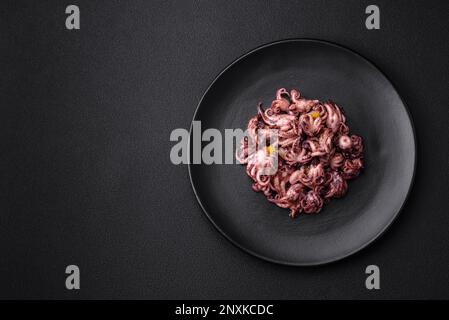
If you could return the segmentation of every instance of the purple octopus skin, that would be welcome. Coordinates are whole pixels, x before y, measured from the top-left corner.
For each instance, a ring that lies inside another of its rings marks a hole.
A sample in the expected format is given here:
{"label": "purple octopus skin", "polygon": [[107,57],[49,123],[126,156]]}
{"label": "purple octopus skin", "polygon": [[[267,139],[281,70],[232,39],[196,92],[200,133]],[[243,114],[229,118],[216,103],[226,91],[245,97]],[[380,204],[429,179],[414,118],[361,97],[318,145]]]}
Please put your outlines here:
{"label": "purple octopus skin", "polygon": [[[302,97],[299,91],[294,89],[289,92],[284,87],[276,91],[276,99],[272,101],[271,106],[265,110],[260,102],[258,106],[257,115],[250,119],[248,125],[248,134],[242,141],[236,153],[237,160],[242,164],[246,165],[246,172],[254,182],[252,187],[254,191],[263,193],[269,201],[282,208],[290,209],[290,216],[294,218],[300,213],[311,214],[320,212],[325,204],[333,198],[341,198],[347,193],[348,185],[347,180],[356,178],[360,173],[364,165],[364,150],[362,137],[349,134],[349,130],[343,110],[332,101],[324,102],[317,100],[310,100]],[[249,152],[249,141],[254,141],[256,146],[263,136],[264,148],[256,148],[257,152]],[[279,133],[276,143],[270,141],[269,131],[275,129]],[[277,157],[277,169],[273,167],[273,157]],[[267,174],[267,169],[275,169],[273,174]]]}

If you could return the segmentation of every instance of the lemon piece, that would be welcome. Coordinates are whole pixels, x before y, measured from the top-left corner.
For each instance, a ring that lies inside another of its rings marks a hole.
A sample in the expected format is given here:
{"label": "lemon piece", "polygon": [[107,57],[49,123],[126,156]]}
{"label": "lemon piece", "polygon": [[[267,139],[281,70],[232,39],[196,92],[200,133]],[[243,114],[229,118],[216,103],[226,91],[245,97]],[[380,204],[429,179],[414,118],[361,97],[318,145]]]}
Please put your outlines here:
{"label": "lemon piece", "polygon": [[268,155],[270,155],[275,151],[275,147],[272,145],[271,145],[266,148]]}
{"label": "lemon piece", "polygon": [[311,113],[312,118],[315,119],[320,117],[320,113],[317,111],[315,111]]}

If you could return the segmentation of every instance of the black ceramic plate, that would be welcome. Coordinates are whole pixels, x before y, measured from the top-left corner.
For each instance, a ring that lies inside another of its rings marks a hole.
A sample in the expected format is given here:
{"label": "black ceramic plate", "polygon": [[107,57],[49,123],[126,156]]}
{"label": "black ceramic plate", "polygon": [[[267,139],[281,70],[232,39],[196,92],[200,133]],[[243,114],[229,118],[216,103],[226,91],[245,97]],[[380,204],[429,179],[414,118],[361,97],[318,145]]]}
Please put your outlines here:
{"label": "black ceramic plate", "polygon": [[202,129],[216,128],[223,132],[227,128],[246,128],[249,118],[256,114],[256,106],[259,101],[270,104],[277,89],[281,87],[299,89],[303,96],[323,100],[331,99],[344,108],[351,132],[363,136],[365,145],[365,170],[358,178],[350,182],[347,196],[332,201],[317,215],[301,215],[295,219],[290,219],[288,210],[282,209],[267,201],[263,194],[252,191],[250,178],[246,175],[244,165],[189,165],[189,171],[192,185],[201,207],[218,230],[237,246],[258,257],[274,262],[291,265],[316,265],[331,262],[348,256],[365,247],[383,233],[396,217],[404,203],[411,187],[415,168],[415,142],[413,126],[405,105],[388,79],[372,64],[356,53],[338,45],[316,40],[297,39],[277,42],[256,49],[238,59],[229,66],[215,79],[202,98],[193,119],[201,121]]}

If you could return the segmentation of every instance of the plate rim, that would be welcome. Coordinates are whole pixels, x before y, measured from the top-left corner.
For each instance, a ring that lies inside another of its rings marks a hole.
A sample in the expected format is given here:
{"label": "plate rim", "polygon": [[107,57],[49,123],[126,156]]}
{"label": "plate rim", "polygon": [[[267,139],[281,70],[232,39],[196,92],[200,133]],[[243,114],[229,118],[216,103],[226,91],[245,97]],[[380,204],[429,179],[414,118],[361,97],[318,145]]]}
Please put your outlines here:
{"label": "plate rim", "polygon": [[235,59],[221,70],[205,90],[200,99],[196,107],[190,124],[187,150],[190,150],[190,142],[192,133],[193,123],[197,118],[197,114],[201,106],[204,99],[210,90],[222,75],[239,62],[249,56],[263,49],[285,43],[294,42],[309,42],[329,45],[341,49],[357,56],[379,72],[391,86],[398,96],[405,109],[412,131],[413,153],[413,171],[409,186],[403,202],[397,211],[377,234],[368,241],[356,248],[346,253],[324,260],[316,262],[299,262],[285,261],[271,258],[255,252],[245,247],[235,240],[217,225],[204,206],[199,197],[192,178],[192,165],[190,158],[187,165],[190,183],[197,201],[201,208],[204,214],[216,229],[223,236],[235,246],[248,254],[263,260],[280,265],[300,267],[321,266],[340,261],[361,251],[369,246],[384,235],[402,211],[409,198],[412,189],[414,185],[417,165],[417,145],[416,132],[413,119],[407,104],[399,93],[396,87],[383,71],[372,61],[350,48],[335,42],[313,38],[287,38],[263,44],[248,51]]}

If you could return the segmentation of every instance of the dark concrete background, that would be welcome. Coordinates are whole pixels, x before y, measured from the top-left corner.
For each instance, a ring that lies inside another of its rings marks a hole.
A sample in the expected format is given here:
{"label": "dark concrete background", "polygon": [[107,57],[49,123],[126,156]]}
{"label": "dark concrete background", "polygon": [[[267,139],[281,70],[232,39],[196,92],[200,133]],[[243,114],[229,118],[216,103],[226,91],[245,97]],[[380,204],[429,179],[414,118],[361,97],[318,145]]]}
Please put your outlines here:
{"label": "dark concrete background", "polygon": [[[78,1],[3,1],[0,6],[0,298],[150,298],[197,299],[434,298],[449,298],[449,257],[448,152],[449,8],[446,1],[236,1]],[[322,267],[301,268],[281,266],[257,259],[236,248],[218,233],[202,213],[191,189],[186,166],[173,166],[169,161],[170,133],[174,128],[188,128],[198,101],[210,82],[225,66],[244,53],[265,43],[292,37],[318,38],[342,44],[372,60],[392,81],[407,104],[415,121],[418,144],[418,161],[415,185],[402,213],[387,233],[373,245],[348,259]],[[381,269],[381,291],[365,290],[365,266],[376,263]],[[81,31],[65,30],[65,6],[74,3],[81,9]],[[75,264],[81,268],[81,291],[65,290],[65,266]],[[365,30],[365,6],[376,3],[381,9],[381,30]]]}

